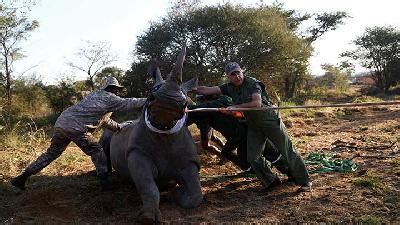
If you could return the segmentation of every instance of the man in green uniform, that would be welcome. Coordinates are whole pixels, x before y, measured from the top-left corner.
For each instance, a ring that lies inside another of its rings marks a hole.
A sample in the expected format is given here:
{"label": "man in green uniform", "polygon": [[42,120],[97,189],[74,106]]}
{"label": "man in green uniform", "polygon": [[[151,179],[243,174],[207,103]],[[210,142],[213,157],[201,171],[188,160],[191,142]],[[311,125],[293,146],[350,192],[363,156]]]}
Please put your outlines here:
{"label": "man in green uniform", "polygon": [[[222,155],[239,167],[244,171],[251,171],[251,166],[247,160],[247,126],[242,119],[222,112],[194,112],[189,114],[189,119],[190,123],[195,122],[200,131],[202,146],[209,146],[209,141],[212,137],[212,128],[219,132],[225,137],[226,141],[222,148]],[[224,108],[233,105],[232,99],[224,94],[220,96],[201,96],[197,98],[197,104],[188,106],[189,109],[204,108]],[[291,180],[291,176],[288,172],[287,164],[284,160],[281,154],[267,141],[263,154],[265,158],[283,174],[286,174]],[[236,155],[234,152],[236,148]]]}
{"label": "man in green uniform", "polygon": [[[244,114],[248,128],[247,135],[247,159],[263,184],[265,192],[280,184],[280,182],[276,175],[272,173],[270,164],[263,155],[264,148],[268,141],[277,149],[287,162],[290,174],[292,175],[296,184],[300,185],[299,191],[311,191],[311,183],[308,172],[303,161],[294,148],[291,141],[288,136],[286,128],[275,111],[270,110],[266,111],[245,111]],[[231,62],[227,64],[225,71],[230,82],[219,86],[207,87],[201,86],[194,90],[197,94],[212,95],[226,95],[231,97],[235,105],[227,107],[228,109],[243,108],[259,108],[272,105],[265,90],[265,86],[259,81],[249,76],[244,76],[239,64],[235,62]]]}

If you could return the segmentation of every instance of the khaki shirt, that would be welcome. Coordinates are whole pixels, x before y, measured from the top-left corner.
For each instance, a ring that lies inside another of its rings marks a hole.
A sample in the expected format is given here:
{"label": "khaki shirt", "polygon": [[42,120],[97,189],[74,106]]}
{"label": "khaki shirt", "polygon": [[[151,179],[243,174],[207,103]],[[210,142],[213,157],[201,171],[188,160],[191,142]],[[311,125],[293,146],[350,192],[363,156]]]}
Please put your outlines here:
{"label": "khaki shirt", "polygon": [[146,100],[145,98],[122,98],[110,92],[103,90],[97,90],[87,96],[81,101],[63,111],[56,121],[55,126],[67,130],[74,130],[83,132],[87,132],[87,125],[92,126],[98,124],[100,119],[108,112],[121,111],[126,111],[134,109],[143,107]]}

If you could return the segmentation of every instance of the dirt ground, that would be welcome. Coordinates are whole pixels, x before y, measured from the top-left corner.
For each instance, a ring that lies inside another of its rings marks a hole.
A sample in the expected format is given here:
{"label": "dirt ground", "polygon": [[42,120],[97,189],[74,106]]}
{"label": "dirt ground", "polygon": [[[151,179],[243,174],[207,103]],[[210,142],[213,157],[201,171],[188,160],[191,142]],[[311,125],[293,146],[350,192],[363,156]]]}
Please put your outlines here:
{"label": "dirt ground", "polygon": [[[338,223],[361,222],[372,223],[387,222],[400,223],[400,156],[399,152],[400,128],[400,106],[382,106],[380,107],[335,109],[316,112],[313,117],[291,116],[286,122],[297,149],[304,159],[311,152],[333,153],[337,158],[352,159],[358,166],[358,171],[350,173],[329,172],[312,174],[313,188],[312,193],[297,193],[297,186],[286,181],[286,177],[279,175],[283,181],[282,186],[266,194],[261,192],[261,185],[257,178],[238,175],[239,169],[229,162],[221,163],[218,157],[210,153],[200,154],[202,168],[200,172],[202,189],[204,199],[200,206],[194,209],[183,209],[168,200],[167,193],[162,193],[160,207],[163,223],[226,223],[247,222],[256,223],[279,222],[327,222]],[[134,222],[141,205],[140,199],[132,184],[120,179],[116,173],[111,176],[116,190],[105,194],[98,191],[98,186],[89,157],[84,156],[77,147],[71,145],[60,159],[74,162],[70,164],[56,163],[30,179],[28,185],[28,190],[19,193],[9,189],[7,184],[10,178],[18,173],[29,162],[16,158],[6,149],[0,150],[0,222],[7,224],[14,223],[102,223],[129,224]],[[194,139],[198,138],[198,134],[192,128]]]}

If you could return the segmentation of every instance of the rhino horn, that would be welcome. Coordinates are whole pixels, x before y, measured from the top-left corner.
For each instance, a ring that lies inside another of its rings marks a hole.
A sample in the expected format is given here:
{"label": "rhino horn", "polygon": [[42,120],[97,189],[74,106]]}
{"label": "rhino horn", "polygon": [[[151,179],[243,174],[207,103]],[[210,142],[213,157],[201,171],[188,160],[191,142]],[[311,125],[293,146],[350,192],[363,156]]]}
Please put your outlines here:
{"label": "rhino horn", "polygon": [[178,57],[174,67],[171,72],[167,80],[168,81],[174,81],[178,83],[179,84],[181,84],[182,80],[182,73],[183,63],[185,58],[186,52],[186,45],[185,42],[182,46],[181,52],[180,53]]}
{"label": "rhino horn", "polygon": [[198,86],[198,77],[195,77],[190,80],[185,82],[181,85],[181,86],[184,93],[187,94],[187,92],[191,91],[194,88]]}
{"label": "rhino horn", "polygon": [[157,67],[156,71],[155,86],[156,86],[164,82],[163,77],[162,79],[161,73],[159,67]]}

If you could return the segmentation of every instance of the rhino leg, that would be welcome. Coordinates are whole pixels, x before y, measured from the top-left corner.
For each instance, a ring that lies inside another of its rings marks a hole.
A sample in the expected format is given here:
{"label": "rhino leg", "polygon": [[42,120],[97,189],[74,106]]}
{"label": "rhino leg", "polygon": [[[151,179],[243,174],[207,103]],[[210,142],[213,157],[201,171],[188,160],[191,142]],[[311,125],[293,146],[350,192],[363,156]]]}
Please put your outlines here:
{"label": "rhino leg", "polygon": [[172,192],[172,197],[176,200],[181,207],[186,208],[193,208],[198,206],[201,202],[203,197],[202,195],[200,182],[198,170],[198,166],[194,163],[190,163],[187,167],[179,171],[178,172],[177,180],[179,187]]}
{"label": "rhino leg", "polygon": [[161,214],[159,208],[160,194],[158,189],[154,178],[157,172],[156,168],[153,162],[147,157],[142,155],[135,152],[132,152],[128,157],[128,166],[130,174],[141,197],[143,205],[138,217],[139,222],[145,224],[151,224],[160,222]]}
{"label": "rhino leg", "polygon": [[111,139],[114,133],[114,132],[108,129],[105,129],[102,135],[99,140],[99,144],[102,146],[103,150],[106,155],[107,159],[107,167],[108,173],[110,173],[112,172],[112,168],[110,154],[110,147]]}

